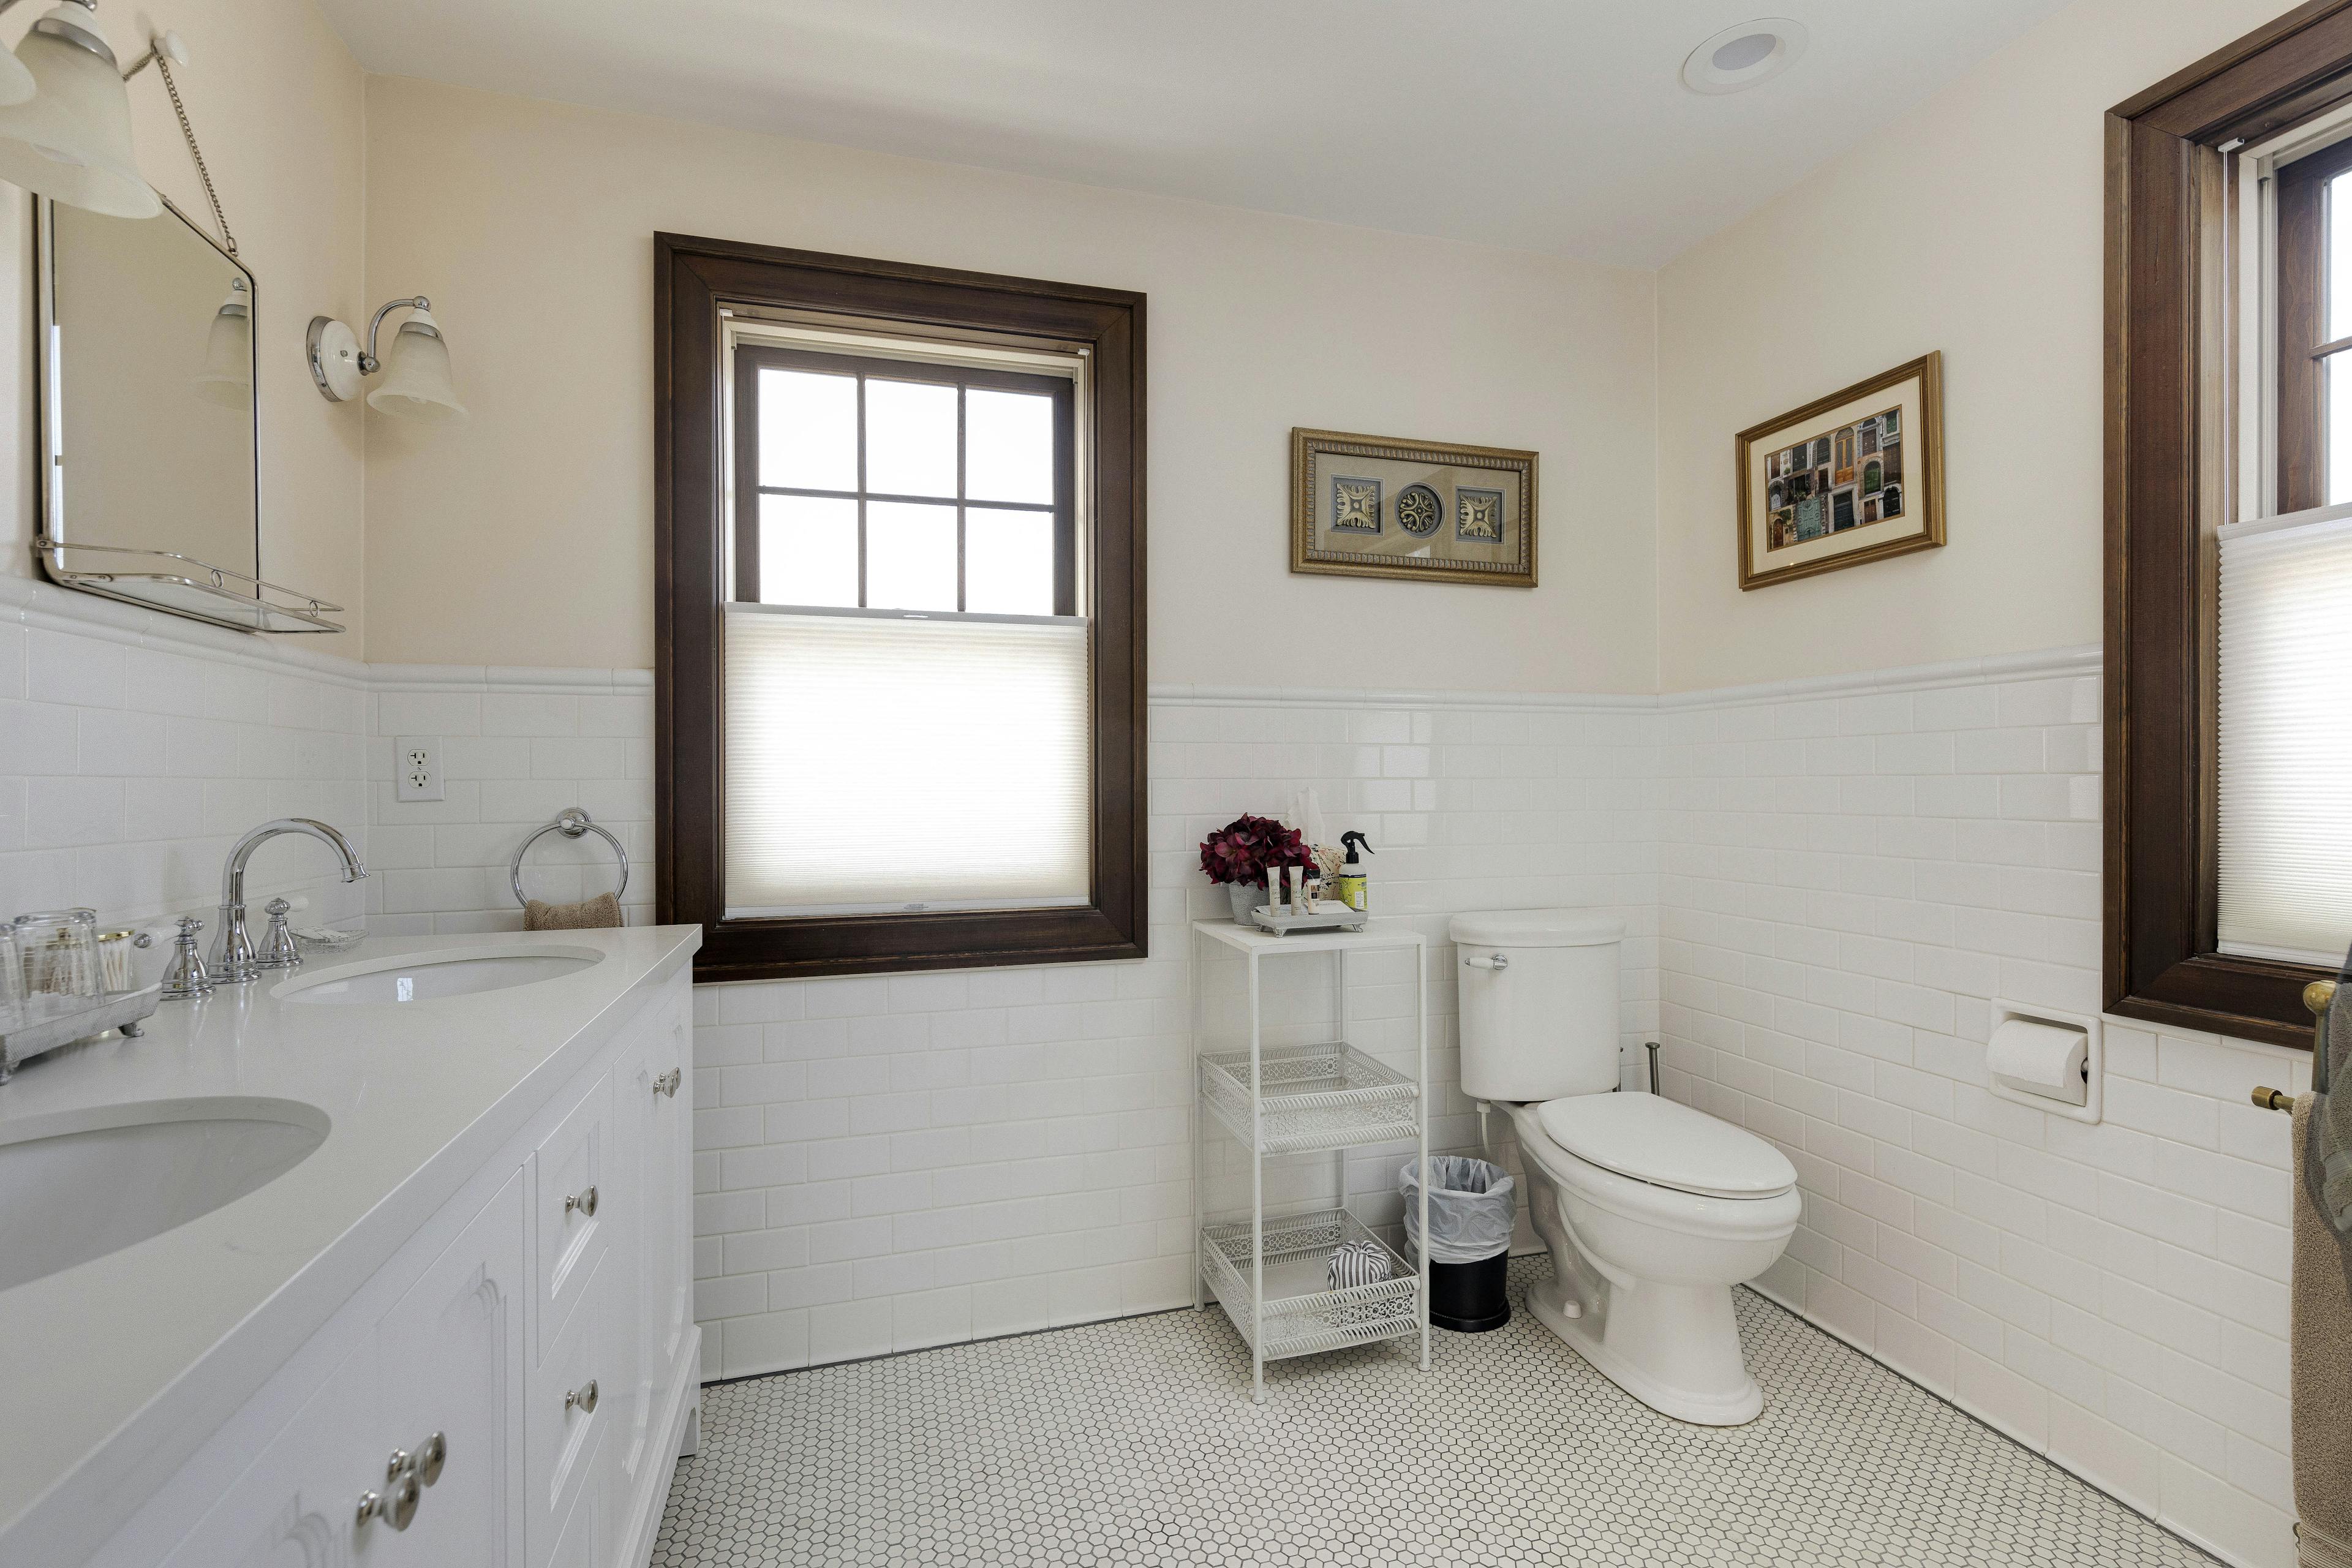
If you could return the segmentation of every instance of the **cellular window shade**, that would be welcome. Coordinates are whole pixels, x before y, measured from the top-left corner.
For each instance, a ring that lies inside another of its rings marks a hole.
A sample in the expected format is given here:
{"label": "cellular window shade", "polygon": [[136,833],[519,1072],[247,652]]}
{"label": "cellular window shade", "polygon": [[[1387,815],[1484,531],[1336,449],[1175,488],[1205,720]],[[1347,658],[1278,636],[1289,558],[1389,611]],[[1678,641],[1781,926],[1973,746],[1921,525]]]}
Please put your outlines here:
{"label": "cellular window shade", "polygon": [[2231,526],[2221,531],[2219,636],[2218,936],[2223,952],[2338,965],[2352,937],[2352,506]]}
{"label": "cellular window shade", "polygon": [[729,918],[1082,905],[1090,898],[1091,797],[1087,626],[1085,619],[801,610],[734,603],[724,607],[725,898]]}

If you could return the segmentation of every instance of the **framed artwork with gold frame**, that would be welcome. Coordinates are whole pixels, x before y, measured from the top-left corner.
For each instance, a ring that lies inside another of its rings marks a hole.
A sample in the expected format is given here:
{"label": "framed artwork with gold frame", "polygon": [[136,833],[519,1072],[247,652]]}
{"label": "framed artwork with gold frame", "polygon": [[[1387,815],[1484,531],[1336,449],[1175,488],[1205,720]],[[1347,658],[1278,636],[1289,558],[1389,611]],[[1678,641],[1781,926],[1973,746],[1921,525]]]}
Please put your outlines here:
{"label": "framed artwork with gold frame", "polygon": [[1941,352],[1936,352],[1740,432],[1736,440],[1739,586],[1747,590],[1943,545]]}
{"label": "framed artwork with gold frame", "polygon": [[1292,572],[1530,587],[1536,585],[1537,452],[1402,439],[1295,427],[1291,434]]}

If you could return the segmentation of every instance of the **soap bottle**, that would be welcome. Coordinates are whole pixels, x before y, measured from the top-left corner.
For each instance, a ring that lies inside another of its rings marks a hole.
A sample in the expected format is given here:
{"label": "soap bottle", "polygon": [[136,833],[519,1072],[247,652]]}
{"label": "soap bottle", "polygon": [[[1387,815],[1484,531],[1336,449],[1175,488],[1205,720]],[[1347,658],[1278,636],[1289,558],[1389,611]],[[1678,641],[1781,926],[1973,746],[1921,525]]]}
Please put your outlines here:
{"label": "soap bottle", "polygon": [[1369,912],[1369,879],[1367,871],[1359,858],[1359,849],[1368,855],[1372,852],[1365,835],[1359,831],[1350,830],[1340,837],[1346,850],[1345,859],[1336,881],[1339,899],[1355,911]]}

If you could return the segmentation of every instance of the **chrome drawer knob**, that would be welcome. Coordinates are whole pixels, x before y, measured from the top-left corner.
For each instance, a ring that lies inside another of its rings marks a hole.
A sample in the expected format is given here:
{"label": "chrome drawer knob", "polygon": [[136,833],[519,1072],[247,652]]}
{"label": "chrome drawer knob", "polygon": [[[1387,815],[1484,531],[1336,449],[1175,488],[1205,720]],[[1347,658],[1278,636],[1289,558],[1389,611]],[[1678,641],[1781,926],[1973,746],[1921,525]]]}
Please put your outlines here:
{"label": "chrome drawer knob", "polygon": [[598,1205],[598,1190],[593,1184],[578,1194],[566,1196],[564,1207],[567,1215],[576,1211],[585,1217],[594,1217]]}
{"label": "chrome drawer knob", "polygon": [[675,1068],[653,1080],[652,1088],[656,1095],[674,1098],[681,1083],[681,1070]]}
{"label": "chrome drawer knob", "polygon": [[421,1497],[422,1487],[413,1469],[403,1467],[397,1469],[387,1481],[384,1493],[369,1490],[361,1495],[356,1512],[356,1525],[363,1526],[372,1520],[380,1520],[397,1531],[404,1531],[413,1521]]}
{"label": "chrome drawer knob", "polygon": [[576,1407],[584,1414],[593,1413],[597,1405],[599,1396],[597,1380],[592,1379],[581,1388],[568,1392],[565,1397],[565,1406],[567,1413]]}
{"label": "chrome drawer knob", "polygon": [[436,1431],[429,1436],[419,1447],[412,1462],[414,1470],[424,1486],[429,1488],[440,1478],[446,1462],[447,1448],[445,1434]]}

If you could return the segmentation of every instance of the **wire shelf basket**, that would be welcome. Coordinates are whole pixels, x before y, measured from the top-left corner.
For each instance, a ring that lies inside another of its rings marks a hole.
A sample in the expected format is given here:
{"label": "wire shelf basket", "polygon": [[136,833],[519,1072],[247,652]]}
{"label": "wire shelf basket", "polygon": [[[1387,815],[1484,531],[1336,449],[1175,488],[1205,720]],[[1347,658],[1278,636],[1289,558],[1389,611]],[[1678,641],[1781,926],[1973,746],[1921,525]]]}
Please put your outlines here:
{"label": "wire shelf basket", "polygon": [[[1351,1046],[1337,1042],[1267,1048],[1261,1053],[1260,1078],[1262,1095],[1258,1153],[1273,1154],[1329,1150],[1391,1141],[1413,1141],[1418,1135],[1418,1088],[1413,1081]],[[1219,1122],[1246,1147],[1251,1142],[1250,1052],[1246,1050],[1203,1054],[1198,1058],[1200,1086],[1207,1105]]]}
{"label": "wire shelf basket", "polygon": [[[1417,1301],[1419,1278],[1397,1253],[1343,1208],[1265,1220],[1265,1298],[1263,1330],[1252,1309],[1252,1224],[1246,1220],[1204,1226],[1201,1232],[1201,1269],[1230,1320],[1265,1361],[1292,1357],[1412,1335],[1421,1330]],[[1391,1259],[1391,1279],[1333,1290],[1327,1286],[1328,1262],[1341,1243],[1371,1242]]]}

